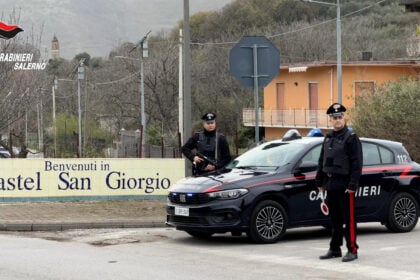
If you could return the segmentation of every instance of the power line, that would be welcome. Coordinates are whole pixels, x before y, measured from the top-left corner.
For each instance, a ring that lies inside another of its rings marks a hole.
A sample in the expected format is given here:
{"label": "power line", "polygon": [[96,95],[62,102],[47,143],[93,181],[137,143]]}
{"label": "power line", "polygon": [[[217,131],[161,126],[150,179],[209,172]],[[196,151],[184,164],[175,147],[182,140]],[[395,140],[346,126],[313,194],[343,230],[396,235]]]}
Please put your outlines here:
{"label": "power line", "polygon": [[[312,25],[302,28],[295,30],[290,31],[274,35],[268,36],[268,38],[280,37],[281,36],[290,34],[313,28],[336,21],[336,19],[331,19],[326,21]],[[353,15],[361,12],[368,9],[373,7],[373,6],[381,4],[383,2],[388,1],[386,0],[382,0],[375,3],[365,7],[353,12],[349,13],[345,15],[341,16],[341,18],[349,17]]]}
{"label": "power line", "polygon": [[136,72],[125,77],[121,78],[117,80],[106,82],[98,83],[93,84],[95,85],[106,85],[118,83],[124,81],[133,77],[134,76],[139,75],[140,71]]}
{"label": "power line", "polygon": [[[118,83],[129,79],[133,77],[134,76],[138,75],[140,73],[139,71],[122,78],[120,78],[120,79],[107,82],[95,83],[90,83],[88,84],[92,86],[106,85]],[[56,96],[56,98],[61,99],[65,99],[74,97],[74,96],[70,94],[71,95],[63,96]],[[59,79],[60,80],[70,81],[75,82],[75,80]]]}
{"label": "power line", "polygon": [[[336,19],[332,19],[325,21],[305,27],[294,30],[289,31],[273,35],[266,36],[268,37],[266,38],[273,38],[291,34],[299,32],[317,27],[331,22],[335,22]],[[347,14],[342,16],[342,18],[347,17],[349,17],[353,15],[361,12],[368,9],[372,8],[372,7],[380,4],[387,1],[388,0],[381,0],[370,5],[353,12]],[[204,46],[207,45],[220,45],[235,44],[239,42],[239,39],[238,41],[232,42],[218,42],[200,43],[196,42],[190,43],[193,45],[200,45]]]}

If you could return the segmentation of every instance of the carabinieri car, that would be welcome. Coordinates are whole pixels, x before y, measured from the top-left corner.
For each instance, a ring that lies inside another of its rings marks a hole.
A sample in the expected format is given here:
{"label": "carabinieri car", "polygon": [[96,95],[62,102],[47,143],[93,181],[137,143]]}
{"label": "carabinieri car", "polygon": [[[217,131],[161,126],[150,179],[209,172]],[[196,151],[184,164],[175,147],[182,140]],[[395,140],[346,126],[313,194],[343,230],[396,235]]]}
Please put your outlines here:
{"label": "carabinieri car", "polygon": [[[322,198],[315,185],[315,175],[323,137],[298,137],[301,139],[287,140],[277,140],[264,143],[250,150],[233,160],[224,170],[203,176],[185,178],[172,186],[168,195],[167,212],[167,224],[184,231],[195,237],[206,238],[216,233],[230,232],[234,235],[239,235],[245,232],[251,240],[257,243],[274,243],[281,239],[288,228],[307,226],[329,226],[329,218],[322,213],[320,206]],[[384,140],[361,138],[363,150],[363,171],[356,194],[355,210],[357,222],[380,222],[393,232],[409,232],[416,226],[419,214],[420,192],[420,165],[412,160],[402,143]]]}

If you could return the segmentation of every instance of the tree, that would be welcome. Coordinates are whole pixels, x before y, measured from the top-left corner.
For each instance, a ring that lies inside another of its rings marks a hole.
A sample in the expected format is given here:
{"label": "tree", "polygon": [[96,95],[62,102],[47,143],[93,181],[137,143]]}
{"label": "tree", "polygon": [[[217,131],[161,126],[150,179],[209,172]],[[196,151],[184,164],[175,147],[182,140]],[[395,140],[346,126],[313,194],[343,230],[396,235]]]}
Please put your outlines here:
{"label": "tree", "polygon": [[[28,71],[15,69],[16,64],[21,62],[10,62],[2,61],[0,64],[0,100],[2,100],[0,107],[0,114],[2,117],[0,120],[0,129],[2,138],[8,138],[10,131],[19,139],[24,139],[25,129],[25,119],[29,120],[26,126],[30,128],[28,132],[32,132],[37,126],[37,107],[44,102],[43,95],[45,91],[43,87],[45,79],[45,75],[43,75],[43,71]],[[25,53],[33,54],[32,62],[42,61],[40,50],[42,34],[42,26],[40,34],[34,34],[33,32],[25,33],[21,33],[10,40],[0,39],[0,53],[4,54]],[[13,9],[12,13],[9,15],[8,22],[19,24],[20,12]],[[23,141],[14,142],[17,144]],[[25,149],[22,144],[22,149]]]}
{"label": "tree", "polygon": [[[78,116],[66,113],[59,113],[56,120],[57,132],[57,150],[56,152],[58,157],[76,157],[78,149],[77,143],[78,139],[77,135],[78,131]],[[83,153],[85,157],[104,157],[104,148],[112,142],[112,136],[102,128],[98,127],[98,122],[93,119],[89,119],[87,122],[83,123],[84,131],[88,132],[89,137],[84,138],[84,151]],[[52,147],[54,139],[53,130],[49,130],[48,137],[46,144],[48,147]]]}
{"label": "tree", "polygon": [[398,141],[403,143],[414,159],[418,160],[420,157],[420,147],[417,140],[420,139],[420,119],[418,116],[418,109],[420,105],[420,81],[405,79],[401,80],[376,88],[374,94],[366,94],[362,95],[356,100],[358,104],[351,113],[354,128],[359,136],[367,137],[380,138]]}
{"label": "tree", "polygon": [[79,62],[83,59],[83,65],[88,66],[90,65],[90,61],[91,57],[88,53],[84,52],[79,54],[78,54],[74,57],[74,61],[75,60]]}
{"label": "tree", "polygon": [[179,87],[178,88],[179,61],[178,59],[179,47],[177,38],[173,38],[162,32],[149,39],[149,57],[145,59],[145,100],[146,106],[145,110],[147,115],[147,126],[151,128],[155,126],[160,128],[164,134],[165,144],[176,145],[178,141],[177,134],[179,130],[178,121]]}

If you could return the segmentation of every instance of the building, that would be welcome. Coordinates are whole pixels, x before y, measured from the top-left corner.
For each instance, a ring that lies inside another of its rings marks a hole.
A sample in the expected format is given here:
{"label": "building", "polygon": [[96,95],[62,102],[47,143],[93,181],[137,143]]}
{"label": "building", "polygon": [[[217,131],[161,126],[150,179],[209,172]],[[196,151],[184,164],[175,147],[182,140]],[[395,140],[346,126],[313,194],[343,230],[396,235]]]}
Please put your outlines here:
{"label": "building", "polygon": [[51,57],[52,59],[56,59],[60,58],[60,49],[59,42],[56,36],[55,34],[51,42]]}
{"label": "building", "polygon": [[[330,105],[338,100],[337,89],[337,66],[336,62],[323,61],[325,62],[313,62],[302,64],[281,65],[279,74],[264,88],[264,106],[259,113],[259,126],[265,128],[265,140],[276,139],[284,135],[287,130],[295,128],[304,136],[312,128],[330,129],[330,123],[325,112]],[[390,81],[395,81],[402,77],[412,77],[420,80],[420,60],[398,61],[371,61],[370,53],[365,53],[364,57],[365,61],[347,62],[342,62],[342,102],[349,110],[357,104],[357,97],[364,93],[371,93],[375,90],[375,86],[379,86]],[[255,126],[255,109],[243,109],[243,122],[245,126]]]}

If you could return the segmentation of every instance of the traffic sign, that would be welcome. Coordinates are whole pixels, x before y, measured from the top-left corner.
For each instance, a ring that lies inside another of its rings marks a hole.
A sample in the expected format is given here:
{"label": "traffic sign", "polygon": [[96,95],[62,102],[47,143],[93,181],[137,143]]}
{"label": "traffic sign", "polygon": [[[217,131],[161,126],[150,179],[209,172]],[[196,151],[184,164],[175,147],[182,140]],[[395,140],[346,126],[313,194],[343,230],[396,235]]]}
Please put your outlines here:
{"label": "traffic sign", "polygon": [[264,87],[279,73],[280,63],[280,55],[278,50],[265,36],[245,36],[230,50],[229,61],[229,69],[232,75],[245,87],[253,87],[254,95],[255,117],[255,142],[257,146],[259,143],[259,112],[258,89]]}
{"label": "traffic sign", "polygon": [[280,63],[280,54],[277,48],[264,36],[245,36],[230,50],[229,61],[229,69],[231,74],[245,87],[254,87],[257,82],[258,88],[263,88],[279,73]]}

